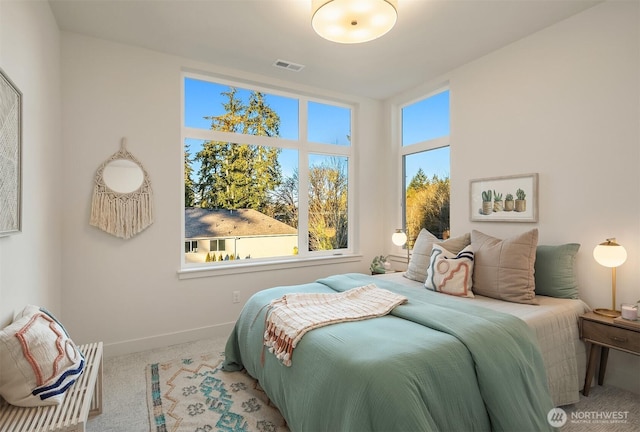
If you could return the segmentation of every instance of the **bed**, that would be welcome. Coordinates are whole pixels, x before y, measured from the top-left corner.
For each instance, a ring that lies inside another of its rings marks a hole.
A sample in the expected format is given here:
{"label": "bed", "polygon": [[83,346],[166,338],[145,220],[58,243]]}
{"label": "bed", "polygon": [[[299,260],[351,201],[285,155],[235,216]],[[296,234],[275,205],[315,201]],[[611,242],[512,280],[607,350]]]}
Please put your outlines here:
{"label": "bed", "polygon": [[[456,297],[425,289],[424,284],[407,278],[401,273],[373,276],[355,273],[332,276],[306,284],[267,289],[252,296],[244,307],[227,343],[223,368],[227,370],[245,370],[257,380],[294,431],[435,431],[439,430],[472,431],[536,431],[553,430],[546,418],[552,407],[578,402],[580,380],[585,368],[585,348],[578,336],[577,317],[589,308],[580,300],[536,296],[536,304],[520,304],[477,295],[473,298]],[[409,300],[392,310],[390,314],[378,318],[334,324],[310,331],[302,338],[293,352],[291,366],[287,367],[262,345],[269,302],[291,293],[338,293],[369,284],[403,295]]]}

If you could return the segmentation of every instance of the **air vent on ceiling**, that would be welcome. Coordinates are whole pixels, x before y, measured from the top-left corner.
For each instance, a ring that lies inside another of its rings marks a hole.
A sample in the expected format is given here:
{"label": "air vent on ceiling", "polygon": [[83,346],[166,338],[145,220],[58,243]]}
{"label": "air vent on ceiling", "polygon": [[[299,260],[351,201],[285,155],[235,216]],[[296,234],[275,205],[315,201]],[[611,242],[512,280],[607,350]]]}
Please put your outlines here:
{"label": "air vent on ceiling", "polygon": [[299,64],[294,63],[279,59],[273,63],[273,66],[289,70],[296,72],[298,72],[304,68],[306,66]]}

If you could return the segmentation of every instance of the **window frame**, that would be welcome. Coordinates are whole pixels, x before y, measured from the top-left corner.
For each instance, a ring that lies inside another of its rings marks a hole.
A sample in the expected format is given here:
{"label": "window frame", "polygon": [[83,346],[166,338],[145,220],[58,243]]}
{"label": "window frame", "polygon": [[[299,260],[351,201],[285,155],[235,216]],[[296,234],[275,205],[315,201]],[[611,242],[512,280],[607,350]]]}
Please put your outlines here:
{"label": "window frame", "polygon": [[[296,150],[298,154],[298,255],[269,257],[223,262],[187,263],[185,259],[186,252],[184,246],[181,249],[178,274],[180,279],[242,272],[263,271],[265,266],[276,269],[281,268],[302,267],[319,262],[342,262],[356,260],[360,255],[355,252],[358,248],[355,232],[356,219],[355,198],[358,191],[356,183],[357,127],[356,120],[358,107],[357,103],[268,86],[248,81],[234,80],[210,74],[182,70],[180,76],[181,105],[180,110],[181,150],[180,154],[181,216],[181,245],[185,244],[184,189],[184,144],[187,139],[210,141],[221,141]],[[298,99],[298,140],[216,131],[185,126],[185,79],[195,79],[267,94]],[[347,173],[348,177],[347,201],[348,227],[348,248],[308,252],[309,235],[308,216],[309,158],[311,154],[344,157],[348,159]],[[308,102],[313,102],[350,109],[351,135],[350,145],[344,145],[312,142],[308,140]]]}
{"label": "window frame", "polygon": [[[397,217],[400,223],[401,228],[405,233],[407,229],[406,212],[406,190],[407,178],[405,158],[407,156],[447,147],[451,148],[451,120],[450,115],[451,111],[449,108],[449,133],[448,135],[416,142],[411,144],[403,145],[403,122],[402,113],[404,108],[412,105],[439,94],[445,91],[449,91],[449,102],[451,98],[451,89],[449,83],[445,83],[436,87],[429,91],[411,99],[399,104],[395,108],[395,113],[398,124],[397,141],[396,147],[398,151],[399,158],[398,163],[399,168],[400,204],[399,213]],[[394,247],[394,253],[399,254],[404,253],[406,258],[406,250],[405,246],[399,247]],[[412,236],[414,243],[417,237],[417,234]],[[448,165],[451,166],[451,158]]]}

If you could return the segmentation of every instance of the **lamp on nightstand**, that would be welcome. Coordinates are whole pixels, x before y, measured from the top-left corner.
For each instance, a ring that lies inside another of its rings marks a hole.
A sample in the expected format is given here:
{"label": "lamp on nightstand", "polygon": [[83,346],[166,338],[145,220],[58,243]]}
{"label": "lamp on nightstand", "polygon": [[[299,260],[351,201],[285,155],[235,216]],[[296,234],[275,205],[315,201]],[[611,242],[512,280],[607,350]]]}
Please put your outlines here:
{"label": "lamp on nightstand", "polygon": [[616,267],[621,265],[626,261],[627,255],[625,248],[619,244],[615,242],[615,238],[610,238],[595,247],[593,251],[594,259],[603,266],[612,268],[612,309],[607,309],[599,308],[594,310],[595,313],[610,317],[617,317],[621,315],[620,311],[616,310]]}
{"label": "lamp on nightstand", "polygon": [[402,229],[396,229],[395,233],[392,236],[392,241],[396,246],[400,246],[400,247],[406,244],[407,250],[407,261],[409,264],[410,257],[410,253],[408,241],[408,238],[405,232],[404,233]]}

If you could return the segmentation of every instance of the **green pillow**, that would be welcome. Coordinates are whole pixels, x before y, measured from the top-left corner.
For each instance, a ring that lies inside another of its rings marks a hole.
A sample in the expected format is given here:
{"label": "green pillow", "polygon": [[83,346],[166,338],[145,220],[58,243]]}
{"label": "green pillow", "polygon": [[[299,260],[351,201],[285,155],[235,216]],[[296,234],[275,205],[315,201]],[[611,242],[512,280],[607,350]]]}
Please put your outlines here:
{"label": "green pillow", "polygon": [[535,294],[561,298],[568,298],[575,299],[579,298],[578,291],[578,284],[574,267],[576,255],[581,245],[573,242],[568,244],[554,246],[546,245],[541,245],[537,246],[535,265]]}

